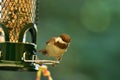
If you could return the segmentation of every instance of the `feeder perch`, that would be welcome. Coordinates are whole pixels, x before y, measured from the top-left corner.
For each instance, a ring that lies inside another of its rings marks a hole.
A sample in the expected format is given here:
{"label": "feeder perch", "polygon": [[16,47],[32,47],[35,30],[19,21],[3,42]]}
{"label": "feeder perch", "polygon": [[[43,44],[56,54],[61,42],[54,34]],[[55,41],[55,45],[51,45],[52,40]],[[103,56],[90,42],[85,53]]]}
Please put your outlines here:
{"label": "feeder perch", "polygon": [[[37,28],[35,23],[36,23],[35,17],[36,17],[36,6],[38,1],[36,0],[0,0],[0,27],[3,31],[3,33],[1,33],[4,38],[4,41],[1,41],[0,44],[0,70],[12,70],[16,71],[18,70],[35,71],[36,69],[36,65],[49,64],[56,64],[60,63],[58,61],[46,60],[40,60],[38,59],[36,50],[37,46],[36,42],[37,34]],[[26,39],[25,34],[27,37],[26,32],[30,32],[31,36],[31,42],[26,42],[25,39]]]}

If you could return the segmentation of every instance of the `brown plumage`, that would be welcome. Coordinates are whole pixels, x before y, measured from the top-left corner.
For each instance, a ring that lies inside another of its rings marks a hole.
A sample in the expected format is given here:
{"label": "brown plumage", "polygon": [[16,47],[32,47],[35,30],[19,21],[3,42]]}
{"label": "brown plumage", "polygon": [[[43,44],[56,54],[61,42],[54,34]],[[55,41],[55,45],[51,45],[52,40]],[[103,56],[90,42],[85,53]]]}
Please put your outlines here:
{"label": "brown plumage", "polygon": [[55,57],[57,60],[61,60],[63,54],[66,52],[69,45],[71,39],[69,35],[67,34],[61,34],[61,35],[57,37],[53,37],[46,42],[46,48],[42,50],[38,51],[40,52],[44,55]]}

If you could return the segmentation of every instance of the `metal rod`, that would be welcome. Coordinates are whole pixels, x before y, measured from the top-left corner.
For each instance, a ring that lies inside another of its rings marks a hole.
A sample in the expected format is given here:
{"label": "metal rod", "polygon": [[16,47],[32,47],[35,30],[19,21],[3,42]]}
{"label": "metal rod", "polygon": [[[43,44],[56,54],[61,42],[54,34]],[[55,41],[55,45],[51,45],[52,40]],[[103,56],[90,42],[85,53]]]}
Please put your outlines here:
{"label": "metal rod", "polygon": [[26,60],[26,56],[25,58],[26,53],[26,51],[23,55],[23,61],[26,62],[30,62],[42,65],[43,64],[48,65],[52,65],[59,64],[59,61],[49,60],[38,60],[37,55],[33,55],[32,58],[32,60]]}

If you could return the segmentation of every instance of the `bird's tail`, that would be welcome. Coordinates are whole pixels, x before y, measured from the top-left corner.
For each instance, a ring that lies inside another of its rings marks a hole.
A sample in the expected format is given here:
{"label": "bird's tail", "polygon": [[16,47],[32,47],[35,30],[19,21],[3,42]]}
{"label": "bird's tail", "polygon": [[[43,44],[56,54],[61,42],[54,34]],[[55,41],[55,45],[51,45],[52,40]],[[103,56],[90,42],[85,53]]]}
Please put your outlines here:
{"label": "bird's tail", "polygon": [[47,55],[47,51],[44,49],[42,50],[37,51],[41,53],[44,55]]}

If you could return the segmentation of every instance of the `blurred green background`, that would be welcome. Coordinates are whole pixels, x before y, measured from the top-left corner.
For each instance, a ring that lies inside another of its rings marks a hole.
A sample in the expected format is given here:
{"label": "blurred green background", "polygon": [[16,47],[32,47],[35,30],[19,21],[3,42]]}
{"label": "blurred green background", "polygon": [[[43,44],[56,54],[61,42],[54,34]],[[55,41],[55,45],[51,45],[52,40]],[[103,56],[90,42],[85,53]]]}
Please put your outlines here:
{"label": "blurred green background", "polygon": [[[37,22],[38,22],[38,34],[37,41],[38,49],[41,49],[45,47],[45,43],[49,38],[53,36],[57,36],[62,33],[67,33],[71,36],[72,40],[69,48],[65,55],[64,55],[62,60],[60,64],[55,67],[53,67],[49,66],[49,69],[54,80],[120,80],[120,0],[40,0],[39,7],[39,13],[36,14],[38,14],[40,18]],[[4,71],[0,71],[0,80],[35,80],[36,74],[35,72],[16,72]],[[43,56],[39,55],[40,59]],[[43,78],[42,80],[48,80]]]}

